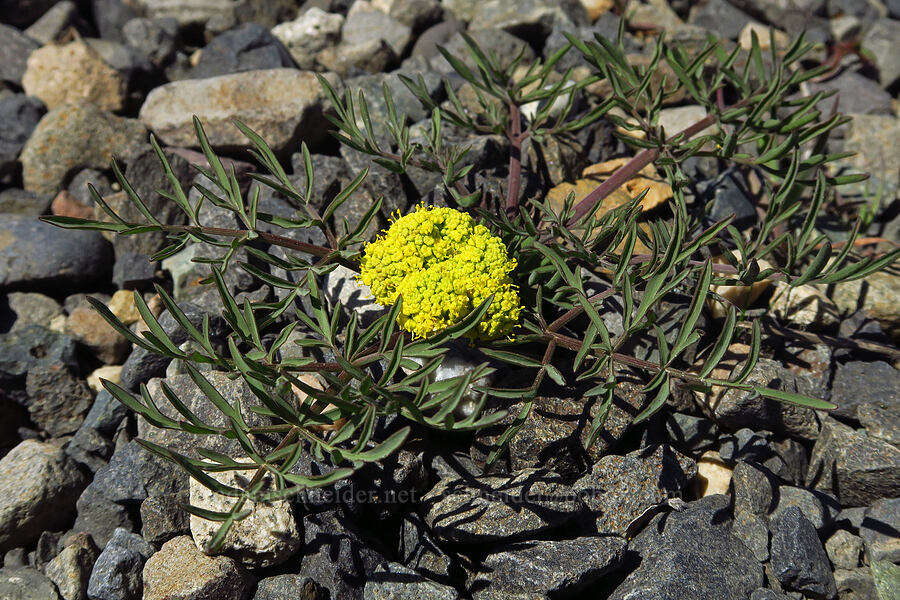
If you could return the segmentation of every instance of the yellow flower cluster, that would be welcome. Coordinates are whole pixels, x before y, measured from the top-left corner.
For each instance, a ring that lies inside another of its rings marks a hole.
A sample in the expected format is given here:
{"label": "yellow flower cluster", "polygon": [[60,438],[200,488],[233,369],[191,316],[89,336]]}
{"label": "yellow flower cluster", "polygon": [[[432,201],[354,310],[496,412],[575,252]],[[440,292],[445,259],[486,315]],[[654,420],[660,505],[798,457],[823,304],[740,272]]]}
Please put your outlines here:
{"label": "yellow flower cluster", "polygon": [[503,242],[482,225],[475,223],[471,216],[453,209],[420,205],[411,213],[395,220],[388,230],[372,243],[367,244],[362,259],[359,279],[370,288],[376,300],[383,305],[393,305],[401,295],[404,303],[397,321],[401,327],[420,337],[426,337],[458,322],[493,294],[494,298],[484,318],[468,335],[477,339],[493,339],[511,335],[522,309],[516,287],[512,284],[509,274],[516,266],[516,261],[509,259]]}

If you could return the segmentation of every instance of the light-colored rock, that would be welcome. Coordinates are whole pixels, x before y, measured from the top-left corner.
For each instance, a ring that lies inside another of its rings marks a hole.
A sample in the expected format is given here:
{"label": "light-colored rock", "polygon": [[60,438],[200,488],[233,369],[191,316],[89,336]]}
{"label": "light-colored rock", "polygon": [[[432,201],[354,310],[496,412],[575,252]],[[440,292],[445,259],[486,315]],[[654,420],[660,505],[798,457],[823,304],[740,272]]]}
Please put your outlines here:
{"label": "light-colored rock", "polygon": [[49,110],[69,103],[86,102],[96,105],[99,109],[115,111],[123,107],[126,91],[126,80],[124,75],[105,63],[99,54],[91,48],[81,38],[63,45],[48,45],[36,50],[29,56],[22,82],[25,92],[42,100]]}
{"label": "light-colored rock", "polygon": [[611,10],[615,7],[615,0],[579,0],[580,4],[584,7],[591,21],[594,21],[603,14]]}
{"label": "light-colored rock", "polygon": [[230,19],[234,23],[234,11],[237,6],[243,4],[242,0],[137,0],[136,4],[140,6],[149,18],[174,17],[180,26],[202,24],[214,17]]}
{"label": "light-colored rock", "polygon": [[697,463],[698,474],[697,479],[699,491],[701,496],[707,496],[717,494],[727,494],[728,492],[733,470],[724,463],[717,451],[705,451]]}
{"label": "light-colored rock", "polygon": [[160,550],[147,560],[143,570],[143,600],[199,600],[203,599],[230,600],[247,600],[253,587],[252,578],[237,565],[234,560],[226,557],[209,557],[200,552],[188,536],[179,536],[165,543]]}
{"label": "light-colored rock", "polygon": [[293,21],[281,23],[272,29],[272,34],[282,42],[289,52],[294,60],[301,69],[310,69],[315,63],[315,54],[327,47],[339,43],[341,38],[341,31],[345,18],[339,14],[326,12],[317,7],[313,7]]}
{"label": "light-colored rock", "polygon": [[36,21],[25,30],[25,34],[32,39],[44,44],[56,40],[58,36],[75,22],[78,17],[76,3],[70,0],[64,0],[56,3]]}
{"label": "light-colored rock", "polygon": [[806,328],[818,329],[832,325],[838,322],[840,318],[837,306],[816,286],[808,284],[794,287],[779,281],[776,285],[775,291],[770,304],[770,308],[776,316],[788,323]]}
{"label": "light-colored rock", "polygon": [[126,325],[132,325],[141,319],[141,316],[134,301],[134,293],[130,290],[119,290],[114,293],[107,306],[114,315]]}
{"label": "light-colored rock", "polygon": [[396,55],[402,56],[412,37],[412,32],[411,28],[372,6],[364,0],[357,0],[349,11],[342,28],[343,42],[349,45],[358,45],[383,39],[392,49]]}
{"label": "light-colored rock", "polygon": [[121,160],[127,160],[137,155],[147,144],[147,131],[138,120],[118,117],[91,104],[68,104],[50,111],[43,117],[26,143],[20,155],[25,190],[41,194],[55,195],[69,176],[73,173],[84,168],[108,169],[113,156]]}
{"label": "light-colored rock", "polygon": [[64,548],[43,568],[47,577],[56,584],[60,594],[64,600],[86,600],[89,577],[99,552],[88,533],[79,533],[74,537],[72,542]]}
{"label": "light-colored rock", "polygon": [[6,491],[0,495],[0,551],[33,543],[44,530],[53,531],[66,526],[75,508],[75,501],[86,483],[82,474],[61,449],[51,444],[25,439],[0,460],[0,488]]}
{"label": "light-colored rock", "polygon": [[[690,126],[706,117],[707,113],[705,108],[699,105],[689,105],[687,106],[675,107],[662,109],[659,114],[658,123],[664,128],[667,138],[671,137]],[[716,127],[711,125],[693,136],[696,138],[705,135],[711,134],[715,132]]]}
{"label": "light-colored rock", "polygon": [[[248,501],[244,508],[252,511],[248,517],[235,523],[227,535],[220,552],[231,557],[252,568],[266,567],[283,563],[299,550],[301,538],[290,503],[284,499],[265,502]],[[205,509],[220,512],[228,512],[236,499],[217,494],[191,478],[190,485],[190,504]],[[218,530],[221,523],[206,520],[192,514],[190,518],[190,529],[197,547],[202,549]],[[253,471],[242,470],[213,473],[208,473],[216,480],[228,486],[241,488],[252,475]],[[239,462],[253,463],[249,458],[237,458]],[[267,476],[266,485],[272,486],[272,476]]]}
{"label": "light-colored rock", "polygon": [[772,36],[773,34],[776,48],[784,48],[789,45],[790,39],[787,34],[783,32],[756,22],[749,22],[741,31],[738,37],[738,43],[742,49],[750,51],[752,47],[752,36],[754,32],[757,36],[760,49],[764,51],[771,49]]}
{"label": "light-colored rock", "polygon": [[126,359],[132,344],[123,336],[109,325],[103,317],[90,306],[81,306],[73,309],[67,320],[66,329],[67,333],[90,348],[104,364],[121,364]]}
{"label": "light-colored rock", "polygon": [[882,271],[868,276],[862,279],[836,285],[832,297],[833,301],[841,312],[846,314],[861,310],[865,312],[869,317],[877,319],[885,330],[894,335],[900,334],[900,279],[898,275]]}
{"label": "light-colored rock", "polygon": [[301,141],[314,142],[322,138],[328,129],[322,113],[325,97],[313,72],[285,68],[251,71],[197,80],[182,80],[163,85],[150,92],[139,113],[140,118],[165,144],[177,146],[198,146],[191,115],[196,115],[201,121],[213,148],[244,148],[250,143],[234,125],[233,119],[240,120],[257,133],[278,153],[297,148]]}
{"label": "light-colored rock", "polygon": [[122,365],[107,365],[95,369],[86,379],[87,383],[91,390],[97,393],[104,389],[100,380],[107,380],[113,383],[119,383],[122,369]]}
{"label": "light-colored rock", "polygon": [[37,324],[46,327],[55,317],[64,316],[62,306],[54,299],[39,293],[21,292],[10,292],[7,296],[7,300],[10,310],[17,316],[12,326],[13,331],[20,329],[30,324]]}
{"label": "light-colored rock", "polygon": [[857,153],[853,156],[838,162],[836,165],[850,167],[841,173],[865,172],[870,174],[870,180],[841,187],[843,195],[874,195],[883,185],[883,203],[895,196],[900,188],[900,119],[890,115],[851,114],[852,120],[848,123],[845,138],[845,151]]}

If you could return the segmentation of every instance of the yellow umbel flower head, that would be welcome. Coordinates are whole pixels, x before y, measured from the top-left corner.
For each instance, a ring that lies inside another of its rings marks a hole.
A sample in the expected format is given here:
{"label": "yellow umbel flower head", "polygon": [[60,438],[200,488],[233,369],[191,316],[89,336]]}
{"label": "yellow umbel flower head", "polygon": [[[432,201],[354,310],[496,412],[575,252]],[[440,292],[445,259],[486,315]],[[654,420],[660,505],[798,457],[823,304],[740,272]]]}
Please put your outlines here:
{"label": "yellow umbel flower head", "polygon": [[393,305],[401,295],[403,302],[398,324],[418,337],[426,337],[458,322],[493,294],[493,301],[483,319],[468,335],[478,339],[493,339],[511,335],[522,309],[516,287],[512,284],[509,274],[516,266],[516,260],[508,258],[507,250],[500,238],[492,235],[486,227],[476,223],[468,214],[448,208],[419,205],[414,212],[395,220],[385,233],[366,246],[361,261],[359,279],[370,288],[377,302],[383,305]]}

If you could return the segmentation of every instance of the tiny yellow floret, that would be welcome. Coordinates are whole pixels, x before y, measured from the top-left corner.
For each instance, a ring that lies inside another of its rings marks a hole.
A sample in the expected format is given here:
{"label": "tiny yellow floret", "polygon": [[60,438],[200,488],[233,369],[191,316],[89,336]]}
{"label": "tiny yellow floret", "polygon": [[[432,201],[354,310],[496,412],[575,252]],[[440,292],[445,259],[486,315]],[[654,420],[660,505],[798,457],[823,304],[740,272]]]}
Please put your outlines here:
{"label": "tiny yellow floret", "polygon": [[458,322],[493,294],[493,300],[485,316],[468,335],[476,339],[492,339],[511,336],[522,308],[516,286],[512,284],[509,273],[516,267],[516,261],[508,257],[507,249],[500,238],[492,235],[486,227],[476,223],[470,215],[450,208],[419,205],[414,212],[396,219],[385,233],[366,246],[361,261],[359,279],[370,288],[377,302],[384,305],[393,305],[401,295],[403,302],[398,324],[418,337],[427,337]]}

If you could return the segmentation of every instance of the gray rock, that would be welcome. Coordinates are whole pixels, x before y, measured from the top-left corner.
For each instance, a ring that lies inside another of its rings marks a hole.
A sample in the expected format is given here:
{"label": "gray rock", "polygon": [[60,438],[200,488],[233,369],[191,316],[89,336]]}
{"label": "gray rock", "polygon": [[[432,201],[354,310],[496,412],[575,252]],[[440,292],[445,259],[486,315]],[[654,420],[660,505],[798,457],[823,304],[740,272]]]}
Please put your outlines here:
{"label": "gray rock", "polygon": [[616,536],[582,537],[569,540],[530,542],[521,542],[507,546],[500,552],[489,554],[480,564],[481,571],[474,579],[473,586],[480,590],[473,595],[476,599],[481,596],[480,589],[485,581],[488,585],[483,591],[510,595],[520,593],[575,594],[616,569],[623,558],[627,544],[626,539]]}
{"label": "gray rock", "polygon": [[855,361],[837,365],[833,381],[831,401],[839,407],[833,411],[833,415],[857,419],[857,407],[862,404],[873,403],[895,404],[900,402],[900,371],[883,361],[868,362]]}
{"label": "gray rock", "polygon": [[28,395],[28,408],[32,421],[51,437],[60,437],[73,433],[78,430],[93,402],[93,394],[83,379],[77,378],[67,367],[60,365],[41,365],[29,370],[26,380],[26,391]]}
{"label": "gray rock", "polygon": [[[864,114],[891,114],[891,95],[871,79],[855,71],[847,70],[830,79],[820,82],[810,82],[809,87],[810,93],[814,94],[823,91],[836,91],[839,95],[839,101],[838,110],[845,113]],[[816,107],[824,113],[830,110],[835,98],[831,97],[822,100]]]}
{"label": "gray rock", "polygon": [[124,252],[120,254],[118,252],[113,267],[112,280],[118,289],[135,289],[142,290],[149,289],[156,276],[156,272],[158,268],[158,263],[150,262],[146,254],[131,252]]}
{"label": "gray rock", "polygon": [[40,121],[21,152],[24,186],[26,190],[43,194],[54,195],[63,187],[69,176],[86,167],[106,170],[113,156],[121,160],[128,160],[145,148],[147,132],[143,125],[135,119],[122,118],[101,110],[90,104],[68,104],[49,111]]}
{"label": "gray rock", "polygon": [[122,29],[122,34],[126,43],[144,56],[156,67],[163,67],[173,61],[179,44],[177,21],[173,18],[162,18],[154,19],[138,17],[131,19],[125,23]]}
{"label": "gray rock", "polygon": [[[533,61],[536,54],[526,42],[503,30],[491,29],[470,30],[468,34],[481,49],[486,53],[495,55],[500,65],[508,65],[521,53],[523,64],[527,64]],[[462,35],[458,33],[450,38],[444,46],[448,52],[462,60],[471,69],[477,69]],[[443,75],[448,75],[455,72],[450,65],[442,55],[436,55],[431,61],[432,69]]]}
{"label": "gray rock", "polygon": [[665,412],[664,415],[667,438],[674,447],[680,451],[686,453],[698,452],[712,447],[718,435],[718,428],[714,422],[705,418],[678,412]]}
{"label": "gray rock", "polygon": [[697,472],[696,462],[665,445],[635,450],[624,456],[605,456],[595,463],[591,471],[573,484],[572,491],[580,496],[596,518],[596,531],[601,534],[625,535],[630,524],[648,509],[673,497],[680,497]]}
{"label": "gray rock", "polygon": [[731,524],[727,496],[711,495],[689,504],[685,510],[656,516],[629,545],[640,556],[640,565],[608,596],[612,600],[623,600],[637,598],[644,600],[660,600],[672,598],[672,591],[677,589],[677,597],[683,600],[703,600],[711,598],[745,600],[752,591],[762,586],[764,577],[763,568],[743,542],[730,532]]}
{"label": "gray rock", "polygon": [[[189,375],[180,374],[165,378],[165,383],[171,390],[194,414],[204,422],[215,427],[228,427],[229,420],[200,390]],[[259,406],[260,402],[241,377],[235,380],[228,378],[224,372],[212,371],[205,374],[206,379],[225,397],[241,405],[244,418],[251,427],[268,425],[272,423],[271,419],[257,414],[249,410],[248,406]],[[151,425],[142,419],[138,422],[138,434],[140,438],[169,448],[196,458],[196,436],[190,433],[174,430],[164,430]],[[150,381],[147,387],[152,399],[162,413],[172,418],[178,418],[178,412],[165,397],[161,388],[162,380],[156,379]],[[204,444],[207,448],[233,456],[238,456],[244,453],[236,441],[217,436],[208,436],[212,439],[205,439]]]}
{"label": "gray rock", "polygon": [[453,12],[456,17],[468,22],[471,30],[496,28],[524,37],[529,32],[537,30],[537,37],[546,37],[555,26],[585,26],[589,24],[587,14],[580,2],[569,0],[562,2],[551,0],[528,0],[517,2],[505,0],[489,0],[485,2],[474,2],[470,0],[445,0],[442,4],[446,10]]}
{"label": "gray rock", "polygon": [[831,517],[820,499],[811,491],[803,488],[788,486],[781,486],[778,491],[778,502],[771,515],[770,519],[776,519],[786,510],[792,507],[799,508],[804,517],[819,531],[831,522]]}
{"label": "gray rock", "polygon": [[52,288],[57,290],[75,288],[108,276],[112,261],[109,244],[99,233],[87,231],[62,231],[51,225],[18,215],[2,215],[2,226],[0,235],[6,242],[0,250],[0,286],[35,289]]}
{"label": "gray rock", "polygon": [[142,501],[149,496],[176,492],[184,489],[188,476],[173,464],[161,458],[142,447],[134,440],[119,448],[113,455],[108,466],[98,471],[88,488],[111,502],[121,503]]}
{"label": "gray rock", "polygon": [[282,42],[299,68],[304,69],[311,69],[315,64],[315,55],[327,47],[335,45],[341,41],[341,30],[344,20],[343,15],[327,12],[317,7],[312,7],[292,21],[279,24],[272,29],[272,34]]}
{"label": "gray rock", "polygon": [[215,598],[219,600],[247,600],[255,583],[255,579],[235,563],[232,559],[225,557],[209,557],[200,552],[189,536],[179,536],[165,543],[159,551],[147,560],[143,573],[144,593],[143,600],[166,600],[172,598]]}
{"label": "gray rock", "polygon": [[265,27],[256,23],[246,23],[225,32],[216,37],[202,49],[197,65],[189,72],[192,78],[206,78],[247,71],[284,68],[293,68],[294,64],[290,54],[281,42]]}
{"label": "gray rock", "polygon": [[63,365],[72,369],[78,368],[75,342],[69,336],[48,330],[41,326],[32,324],[0,336],[0,381],[7,386],[24,386],[26,376],[29,371],[39,366]]}
{"label": "gray rock", "polygon": [[83,36],[85,32],[85,25],[79,18],[76,4],[69,0],[63,0],[55,4],[36,21],[24,31],[27,36],[43,45],[58,40],[59,36],[69,27],[75,27]]}
{"label": "gray rock", "polygon": [[839,529],[826,541],[825,546],[826,553],[835,569],[856,569],[860,564],[860,560],[863,549],[863,539],[843,529]]}
{"label": "gray rock", "polygon": [[304,600],[331,600],[329,591],[311,578],[290,574],[286,574],[263,578],[259,582],[253,600],[296,600],[300,598]]}
{"label": "gray rock", "polygon": [[584,509],[584,504],[563,482],[557,474],[544,470],[527,469],[508,476],[487,476],[470,479],[442,479],[422,499],[422,510],[426,522],[435,535],[445,540],[456,542],[482,543],[503,540],[514,541],[553,529],[578,516]]}
{"label": "gray rock", "polygon": [[344,43],[352,45],[361,45],[380,40],[386,42],[397,56],[403,56],[412,36],[411,28],[381,11],[361,9],[363,10],[350,10],[341,30]]}
{"label": "gray rock", "polygon": [[825,0],[734,0],[732,3],[739,8],[770,23],[777,24],[783,24],[792,17],[796,18],[804,16],[808,18],[823,7]]}
{"label": "gray rock", "polygon": [[445,17],[445,20],[431,26],[420,34],[414,44],[411,51],[411,56],[415,57],[430,58],[439,56],[438,45],[445,45],[450,37],[461,31],[465,31],[465,23],[455,19]]}
{"label": "gray rock", "polygon": [[737,8],[726,0],[710,0],[700,5],[694,5],[690,10],[689,23],[699,26],[716,33],[721,37],[736,40],[743,27],[752,20],[750,16]]}
{"label": "gray rock", "polygon": [[0,213],[10,213],[26,215],[35,218],[45,213],[51,204],[52,198],[46,195],[38,194],[15,188],[10,188],[0,192]]}
{"label": "gray rock", "polygon": [[822,432],[814,446],[807,475],[807,486],[834,493],[843,507],[866,506],[881,498],[892,496],[900,484],[900,449],[881,440],[858,433],[851,428],[828,417],[823,425]]}
{"label": "gray rock", "polygon": [[[151,214],[161,223],[172,225],[179,225],[187,223],[187,215],[173,202],[160,195],[159,190],[172,194],[172,187],[155,152],[148,145],[142,152],[127,162],[125,173],[136,193],[142,200]],[[116,236],[112,242],[117,257],[131,253],[141,254],[148,256],[163,248],[167,243],[166,235],[161,232],[150,232],[139,235]],[[165,155],[174,175],[180,183],[183,190],[188,190],[193,180],[195,173],[189,162],[174,152],[165,151]],[[129,222],[143,223],[146,219],[133,202],[122,196],[122,202],[109,201],[111,207],[125,220]]]}
{"label": "gray rock", "polygon": [[[723,394],[716,404],[714,410],[717,422],[724,427],[731,429],[750,427],[772,431],[781,434],[786,434],[810,440],[816,437],[821,426],[814,410],[761,397],[757,394],[742,390],[730,389]],[[744,383],[773,388],[794,393],[809,393],[807,382],[782,366],[780,362],[765,358],[760,359],[756,367]]]}
{"label": "gray rock", "polygon": [[836,596],[837,590],[827,555],[817,535],[814,527],[803,515],[799,508],[791,507],[775,517],[771,523],[772,537],[771,546],[772,566],[781,584],[789,588],[817,598],[832,598]]}
{"label": "gray rock", "polygon": [[900,34],[900,21],[889,19],[878,19],[869,29],[862,40],[862,48],[873,54],[878,70],[879,81],[884,88],[889,88],[900,79],[900,59],[894,51],[894,43]]}
{"label": "gray rock", "polygon": [[[744,227],[755,224],[757,220],[757,216],[754,205],[734,172],[726,172],[714,180],[703,189],[703,194],[712,197],[712,205],[709,212],[709,218],[713,221],[718,221],[729,216],[734,216],[732,223],[739,227]],[[680,129],[676,129],[673,133]]]}
{"label": "gray rock", "polygon": [[2,0],[0,3],[0,12],[3,16],[3,21],[15,27],[24,28],[28,26],[37,20],[49,9],[55,4],[56,0]]}
{"label": "gray rock", "polygon": [[119,42],[124,41],[122,29],[127,21],[138,16],[137,12],[138,8],[132,2],[125,0],[91,0],[92,13],[101,38]]}
{"label": "gray rock", "polygon": [[76,499],[86,483],[84,476],[70,459],[58,447],[33,440],[24,440],[0,460],[0,489],[15,490],[15,494],[0,495],[0,552],[36,541],[42,531],[60,528],[67,524],[72,515]]}
{"label": "gray rock", "polygon": [[66,448],[66,454],[76,462],[88,468],[92,473],[106,466],[114,451],[114,445],[111,440],[96,430],[82,425],[72,438]]}
{"label": "gray rock", "polygon": [[[31,53],[39,47],[38,43],[14,27],[0,23],[0,80],[8,81],[20,87],[26,67],[26,62]],[[0,13],[9,14],[4,10],[0,9]],[[19,7],[12,11],[17,12]]]}
{"label": "gray rock", "polygon": [[113,397],[111,393],[104,389],[97,394],[82,426],[92,428],[103,434],[110,436],[116,431],[123,418],[127,417],[128,409],[123,404]]}
{"label": "gray rock", "polygon": [[55,583],[64,600],[87,600],[87,590],[90,575],[100,552],[88,534],[76,534],[66,545],[44,568],[45,575]]}
{"label": "gray rock", "polygon": [[142,537],[150,543],[158,546],[177,536],[188,534],[190,530],[188,515],[181,507],[189,500],[184,493],[165,494],[150,496],[141,503],[140,511],[142,528],[141,533]]}
{"label": "gray rock", "polygon": [[119,527],[132,532],[135,527],[128,510],[122,505],[111,501],[103,497],[100,491],[95,488],[87,487],[76,502],[77,517],[72,530],[90,534],[95,543],[99,546],[105,546]]}
{"label": "gray rock", "polygon": [[0,175],[15,171],[19,154],[45,111],[43,104],[36,98],[22,94],[15,94],[4,98],[0,98]]}
{"label": "gray rock", "polygon": [[6,600],[61,600],[56,587],[52,581],[38,570],[27,567],[5,567],[0,569],[0,596]]}
{"label": "gray rock", "polygon": [[896,446],[900,446],[900,404],[886,400],[876,404],[872,403],[862,404],[857,407],[857,417],[869,436],[883,440]]}
{"label": "gray rock", "polygon": [[363,73],[378,73],[387,69],[389,65],[395,64],[398,58],[389,44],[381,38],[364,43],[356,44],[342,43],[336,46],[329,46],[318,52],[315,57],[315,61],[324,68],[342,77],[357,75]]}
{"label": "gray rock", "polygon": [[410,513],[403,516],[399,546],[398,556],[402,563],[429,578],[440,583],[450,584],[460,581],[464,578],[464,574],[456,558],[443,549],[433,538],[419,515],[415,513]]}
{"label": "gray rock", "polygon": [[900,562],[900,498],[883,498],[874,502],[868,511],[860,527],[860,535],[865,542],[866,555],[870,563],[881,560],[892,562]]}
{"label": "gray rock", "polygon": [[302,557],[298,577],[310,578],[329,590],[332,599],[358,600],[363,598],[365,583],[372,578],[376,568],[385,561],[383,555],[351,525],[339,510],[331,510],[309,515],[303,518],[304,546],[300,553]]}
{"label": "gray rock", "polygon": [[371,291],[368,287],[355,279],[355,273],[346,267],[339,266],[325,276],[324,289],[325,299],[333,311],[339,301],[345,316],[341,321],[346,326],[352,313],[356,313],[358,328],[368,328],[377,319],[388,312],[388,308],[377,303],[372,296]]}
{"label": "gray rock", "polygon": [[733,489],[734,515],[745,512],[759,516],[766,516],[774,507],[774,493],[777,483],[768,471],[757,464],[752,462],[739,461],[734,468],[731,480]]}
{"label": "gray rock", "polygon": [[141,572],[146,562],[155,552],[155,548],[137,535],[120,528],[114,534],[96,560],[88,584],[88,596],[93,600],[128,600],[139,597],[143,591]]}
{"label": "gray rock", "polygon": [[[377,140],[389,140],[389,118],[383,92],[384,84],[388,87],[398,116],[402,114],[406,115],[407,123],[419,121],[431,116],[418,100],[401,81],[398,75],[401,74],[416,81],[421,74],[429,97],[438,102],[443,91],[443,85],[441,80],[435,73],[409,70],[399,70],[392,73],[382,74],[363,75],[349,79],[344,83],[356,99],[360,92],[365,96],[373,128],[373,134]],[[356,124],[365,132],[365,123],[359,117]]]}
{"label": "gray rock", "polygon": [[[857,155],[838,161],[835,166],[840,167],[842,173],[870,173],[869,181],[848,186],[843,193],[849,195],[865,195],[867,190],[878,190],[882,185],[885,198],[895,194],[900,186],[900,157],[897,153],[897,140],[900,133],[900,121],[895,116],[878,114],[850,114],[853,118],[847,126],[843,150]],[[889,286],[895,278],[887,274],[880,274],[884,281],[874,277],[865,278],[865,297],[860,297],[863,282],[850,282],[837,286],[831,298],[844,313],[864,309],[887,325],[886,329],[896,326],[897,308],[892,301],[896,296],[896,289]],[[888,283],[887,293],[881,289]]]}
{"label": "gray rock", "polygon": [[792,596],[777,592],[773,590],[765,588],[760,588],[753,591],[750,597],[750,600],[793,600]]}
{"label": "gray rock", "polygon": [[159,87],[150,92],[140,111],[140,118],[168,145],[193,146],[197,144],[192,115],[196,115],[201,121],[211,144],[217,150],[245,147],[249,144],[231,120],[238,119],[255,131],[278,153],[294,150],[304,140],[315,150],[315,143],[322,139],[327,129],[322,113],[324,106],[324,95],[313,73],[291,69],[267,69],[233,74],[198,80],[177,81]]}
{"label": "gray rock", "polygon": [[452,587],[434,582],[429,580],[415,571],[397,563],[385,562],[376,568],[370,579],[366,582],[363,593],[364,600],[457,600],[461,598],[459,592]]}
{"label": "gray rock", "polygon": [[871,565],[872,574],[876,589],[881,598],[896,598],[900,593],[900,566],[887,561],[874,561]]}
{"label": "gray rock", "polygon": [[732,528],[732,533],[737,537],[743,541],[745,545],[749,548],[758,561],[763,562],[767,561],[770,555],[769,550],[769,532],[766,520],[758,515],[747,511],[736,512]]}
{"label": "gray rock", "polygon": [[[54,318],[64,314],[61,305],[52,298],[39,293],[19,292],[10,292],[6,297],[9,310],[9,314],[2,317],[5,328],[9,330],[19,330],[30,324],[48,326]],[[9,327],[5,327],[8,318],[11,323]]]}

